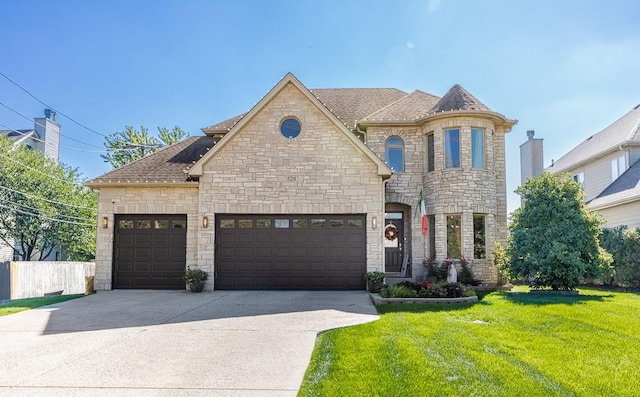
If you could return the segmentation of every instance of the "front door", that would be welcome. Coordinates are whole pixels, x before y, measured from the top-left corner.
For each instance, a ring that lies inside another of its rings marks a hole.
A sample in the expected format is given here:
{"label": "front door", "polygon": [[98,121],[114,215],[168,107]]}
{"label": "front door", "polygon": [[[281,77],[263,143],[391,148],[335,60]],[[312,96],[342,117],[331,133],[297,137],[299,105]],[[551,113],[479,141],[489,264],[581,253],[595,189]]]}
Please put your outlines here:
{"label": "front door", "polygon": [[385,244],[385,272],[400,272],[402,265],[404,253],[404,233],[403,212],[389,212],[385,214],[385,226],[384,230]]}

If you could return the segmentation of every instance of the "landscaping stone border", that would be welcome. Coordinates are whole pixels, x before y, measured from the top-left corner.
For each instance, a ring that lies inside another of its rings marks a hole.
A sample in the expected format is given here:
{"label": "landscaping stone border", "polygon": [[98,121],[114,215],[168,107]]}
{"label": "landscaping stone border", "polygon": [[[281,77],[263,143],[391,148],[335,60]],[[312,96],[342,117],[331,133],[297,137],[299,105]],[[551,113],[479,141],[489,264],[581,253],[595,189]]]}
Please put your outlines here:
{"label": "landscaping stone border", "polygon": [[478,297],[476,296],[465,297],[455,298],[383,298],[377,293],[368,293],[374,305],[379,305],[397,303],[425,303],[446,304],[450,304],[471,303],[478,302]]}

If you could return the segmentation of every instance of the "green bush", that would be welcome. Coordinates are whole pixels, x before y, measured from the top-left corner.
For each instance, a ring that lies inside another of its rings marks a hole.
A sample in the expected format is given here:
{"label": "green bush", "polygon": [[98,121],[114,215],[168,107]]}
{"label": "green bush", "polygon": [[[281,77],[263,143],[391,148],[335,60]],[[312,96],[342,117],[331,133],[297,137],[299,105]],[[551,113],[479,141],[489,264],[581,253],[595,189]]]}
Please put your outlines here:
{"label": "green bush", "polygon": [[384,298],[414,298],[418,296],[417,292],[402,285],[393,284],[382,288],[380,292],[380,296]]}
{"label": "green bush", "polygon": [[569,174],[553,175],[545,172],[541,176],[530,179],[516,191],[522,197],[522,206],[513,213],[509,227],[510,233],[508,250],[511,276],[526,281],[532,288],[550,287],[554,289],[572,290],[585,279],[599,278],[610,269],[611,256],[600,247],[598,238],[601,233],[601,218],[590,212],[584,201],[584,193],[581,185],[573,180]]}
{"label": "green bush", "polygon": [[600,239],[601,246],[605,249],[612,255],[614,272],[601,280],[606,284],[636,289],[640,288],[640,229],[627,231],[625,225],[611,229],[604,229]]}

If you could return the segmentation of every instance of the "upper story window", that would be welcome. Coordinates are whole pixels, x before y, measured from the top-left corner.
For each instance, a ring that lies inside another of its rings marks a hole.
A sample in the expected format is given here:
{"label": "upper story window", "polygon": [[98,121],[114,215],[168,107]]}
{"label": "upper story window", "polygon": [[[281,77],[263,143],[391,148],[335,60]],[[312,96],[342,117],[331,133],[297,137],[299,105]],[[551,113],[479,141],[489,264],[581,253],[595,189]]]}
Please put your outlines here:
{"label": "upper story window", "polygon": [[480,129],[471,129],[471,150],[472,168],[477,168],[479,169],[484,168],[484,130]]}
{"label": "upper story window", "polygon": [[433,133],[429,133],[426,137],[427,160],[427,172],[429,172],[434,171],[435,167],[434,166],[434,135]]}
{"label": "upper story window", "polygon": [[460,168],[460,129],[450,129],[445,131],[445,168]]}
{"label": "upper story window", "polygon": [[615,181],[625,170],[625,156],[623,155],[611,160],[611,169],[612,181]]}
{"label": "upper story window", "polygon": [[296,137],[300,134],[301,130],[301,124],[297,119],[292,117],[288,117],[283,120],[280,125],[280,131],[283,136],[290,139]]}
{"label": "upper story window", "polygon": [[386,161],[390,168],[397,172],[404,172],[404,144],[401,138],[393,136],[388,138],[385,145],[386,155]]}
{"label": "upper story window", "polygon": [[582,185],[584,185],[584,172],[580,172],[574,175],[573,176],[573,180],[581,184]]}

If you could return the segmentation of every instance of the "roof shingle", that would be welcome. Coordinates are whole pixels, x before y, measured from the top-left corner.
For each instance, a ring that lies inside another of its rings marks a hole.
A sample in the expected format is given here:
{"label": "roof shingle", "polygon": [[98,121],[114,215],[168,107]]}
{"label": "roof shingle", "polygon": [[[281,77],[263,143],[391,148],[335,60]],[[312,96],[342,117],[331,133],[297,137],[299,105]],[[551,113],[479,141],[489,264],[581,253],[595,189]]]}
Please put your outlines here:
{"label": "roof shingle", "polygon": [[218,139],[208,136],[190,137],[182,141],[112,171],[106,173],[101,176],[84,183],[89,186],[112,183],[129,182],[141,183],[168,182],[191,182],[186,171],[192,164],[209,150]]}
{"label": "roof shingle", "polygon": [[601,131],[591,136],[563,156],[552,165],[548,170],[553,173],[557,173],[567,169],[571,168],[588,159],[617,147],[628,142],[640,142],[640,104],[612,124]]}
{"label": "roof shingle", "polygon": [[447,92],[433,108],[430,112],[437,112],[461,110],[470,110],[493,111],[472,95],[460,85],[456,84]]}

